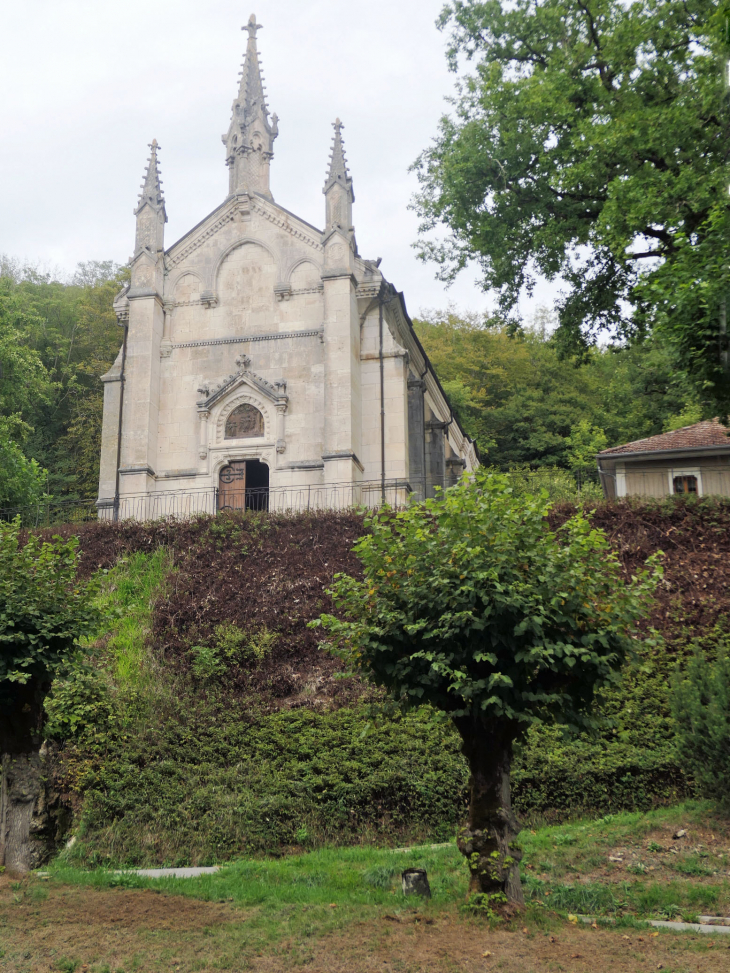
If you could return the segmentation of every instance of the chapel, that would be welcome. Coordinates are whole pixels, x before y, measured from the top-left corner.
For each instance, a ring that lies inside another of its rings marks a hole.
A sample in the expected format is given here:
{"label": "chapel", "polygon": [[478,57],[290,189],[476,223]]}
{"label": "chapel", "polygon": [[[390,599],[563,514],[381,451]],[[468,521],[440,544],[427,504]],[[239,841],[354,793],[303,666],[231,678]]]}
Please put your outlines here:
{"label": "chapel", "polygon": [[275,201],[269,184],[278,119],[268,111],[257,46],[258,22],[253,14],[245,28],[248,38],[240,82],[224,141],[229,190],[221,204],[173,245],[165,249],[166,206],[160,178],[157,144],[154,140],[136,210],[136,234],[130,282],[113,304],[125,338],[115,363],[104,377],[104,407],[98,508],[101,517],[137,517],[204,512],[225,508],[295,509],[401,502],[408,496],[427,497],[479,465],[474,445],[462,430],[412,326],[403,296],[382,274],[379,260],[367,260],[359,253],[353,223],[354,190],[345,155],[341,122],[337,119],[324,190],[324,229],[316,228]]}

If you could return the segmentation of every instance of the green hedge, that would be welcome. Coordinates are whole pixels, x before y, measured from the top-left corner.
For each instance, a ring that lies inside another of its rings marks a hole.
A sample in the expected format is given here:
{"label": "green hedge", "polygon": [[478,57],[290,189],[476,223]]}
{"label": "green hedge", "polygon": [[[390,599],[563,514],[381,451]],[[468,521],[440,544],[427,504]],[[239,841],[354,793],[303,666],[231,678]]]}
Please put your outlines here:
{"label": "green hedge", "polygon": [[331,714],[299,710],[258,717],[255,723],[244,722],[230,714],[209,712],[207,721],[199,710],[111,747],[96,766],[88,765],[79,782],[86,798],[73,859],[98,863],[142,864],[147,862],[202,863],[290,846],[366,840],[397,841],[423,839],[444,840],[452,836],[465,810],[466,768],[450,725],[435,721],[427,710],[400,719],[371,723],[363,710],[342,710]]}

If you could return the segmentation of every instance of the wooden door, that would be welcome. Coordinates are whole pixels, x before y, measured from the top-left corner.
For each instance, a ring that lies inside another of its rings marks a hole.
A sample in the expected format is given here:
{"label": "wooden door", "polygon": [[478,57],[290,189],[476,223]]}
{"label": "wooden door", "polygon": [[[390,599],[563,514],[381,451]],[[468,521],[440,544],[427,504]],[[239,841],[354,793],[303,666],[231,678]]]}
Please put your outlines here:
{"label": "wooden door", "polygon": [[246,506],[246,461],[234,461],[221,470],[219,481],[219,509],[225,509],[244,510]]}

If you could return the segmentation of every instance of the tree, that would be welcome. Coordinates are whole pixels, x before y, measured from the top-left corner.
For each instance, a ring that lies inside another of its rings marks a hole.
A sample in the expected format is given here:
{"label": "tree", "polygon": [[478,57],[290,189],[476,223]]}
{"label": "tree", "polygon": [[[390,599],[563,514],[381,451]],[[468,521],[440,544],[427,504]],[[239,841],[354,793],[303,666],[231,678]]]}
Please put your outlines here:
{"label": "tree", "polygon": [[590,707],[596,691],[614,680],[628,652],[657,572],[624,582],[618,561],[601,531],[593,529],[586,518],[577,514],[555,532],[547,528],[547,495],[514,495],[505,475],[484,474],[463,480],[440,497],[396,513],[385,508],[368,519],[369,532],[354,546],[363,568],[363,581],[337,574],[331,593],[342,618],[324,614],[319,621],[331,636],[335,650],[344,654],[357,672],[381,686],[404,708],[428,704],[452,717],[471,771],[469,821],[457,838],[471,871],[470,892],[486,897],[482,903],[522,902],[518,863],[521,855],[515,842],[518,826],[511,807],[510,772],[513,744],[534,723],[552,719],[575,726],[591,724]]}
{"label": "tree", "polygon": [[561,358],[555,339],[540,323],[514,331],[500,319],[446,314],[435,313],[414,322],[417,333],[437,372],[458,418],[469,435],[475,438],[486,462],[504,469],[526,464],[533,468],[555,466],[571,469],[572,435],[582,420],[604,430],[609,447],[661,433],[668,419],[693,407],[693,393],[665,342],[649,338],[630,347],[612,346],[592,347],[579,359]]}
{"label": "tree", "polygon": [[15,417],[7,419],[0,416],[0,508],[23,506],[36,503],[46,497],[45,489],[47,478],[47,474],[34,459],[28,459],[17,441],[17,431],[23,424]]}
{"label": "tree", "polygon": [[66,541],[56,536],[50,543],[33,534],[22,542],[19,518],[10,523],[0,523],[0,753],[2,757],[2,800],[0,810],[0,865],[22,873],[38,862],[43,851],[31,834],[32,813],[41,789],[41,766],[40,749],[44,701],[54,676],[77,652],[80,637],[91,632],[98,619],[92,599],[94,584],[80,584],[76,577],[78,539],[74,537]]}
{"label": "tree", "polygon": [[[538,272],[550,279],[562,278],[568,287],[559,305],[559,337],[564,353],[586,347],[602,330],[632,338],[658,328],[670,339],[709,408],[730,406],[730,373],[724,366],[726,348],[720,311],[730,289],[730,208],[728,204],[730,117],[723,77],[725,19],[717,0],[567,0],[452,0],[443,9],[438,26],[451,29],[448,54],[453,71],[469,60],[475,69],[461,79],[451,117],[442,117],[437,138],[414,164],[422,187],[414,203],[422,218],[420,256],[437,262],[441,279],[451,280],[471,260],[479,264],[485,288],[497,290],[503,312],[515,310],[522,289],[531,290]],[[446,228],[446,239],[434,239],[431,231]]]}
{"label": "tree", "polygon": [[20,416],[27,432],[21,444],[24,453],[49,471],[50,491],[56,496],[93,497],[98,485],[103,398],[100,376],[108,370],[121,346],[122,335],[111,304],[128,272],[109,261],[80,263],[69,285],[48,275],[0,257],[0,361],[4,362],[5,380],[0,382],[0,414]]}
{"label": "tree", "polygon": [[569,440],[570,448],[568,459],[571,471],[579,478],[584,478],[594,472],[596,468],[596,454],[608,446],[607,437],[601,428],[593,425],[586,419],[582,419],[571,431]]}

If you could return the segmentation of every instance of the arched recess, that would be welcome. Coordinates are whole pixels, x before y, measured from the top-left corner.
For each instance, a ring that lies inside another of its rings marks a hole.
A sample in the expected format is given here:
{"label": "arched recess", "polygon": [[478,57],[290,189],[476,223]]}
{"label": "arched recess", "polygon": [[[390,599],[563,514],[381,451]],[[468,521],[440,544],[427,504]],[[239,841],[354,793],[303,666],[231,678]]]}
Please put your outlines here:
{"label": "arched recess", "polygon": [[173,303],[185,302],[191,300],[199,300],[201,294],[205,288],[203,280],[200,274],[196,271],[188,269],[179,273],[175,279],[171,282],[170,291]]}
{"label": "arched recess", "polygon": [[[254,445],[273,440],[276,425],[270,404],[247,385],[238,388],[222,401],[213,417],[216,444],[230,446],[236,442],[240,442],[245,445]],[[226,425],[233,412],[241,406],[246,404],[251,406],[263,416],[263,436],[245,436],[238,440],[226,437]]]}
{"label": "arched recess", "polygon": [[303,258],[294,265],[290,271],[288,281],[293,291],[318,287],[321,283],[321,269],[311,259]]}
{"label": "arched recess", "polygon": [[275,290],[278,273],[277,260],[268,247],[258,241],[244,240],[236,243],[223,254],[215,271],[215,290],[219,306],[213,314],[215,336],[228,336],[247,333],[265,332],[273,329],[277,320]]}
{"label": "arched recess", "polygon": [[200,332],[200,323],[199,319],[201,310],[200,298],[204,288],[202,279],[198,273],[188,270],[178,275],[171,288],[172,299],[171,320],[168,332],[174,342],[187,342]]}
{"label": "arched recess", "polygon": [[[272,250],[265,244],[258,240],[244,239],[233,244],[222,253],[216,265],[213,277],[215,290],[220,304],[247,304],[256,303],[255,297],[260,296],[273,303],[273,289],[277,275],[277,260]],[[271,282],[266,293],[262,285],[264,279],[267,284],[270,278]]]}

